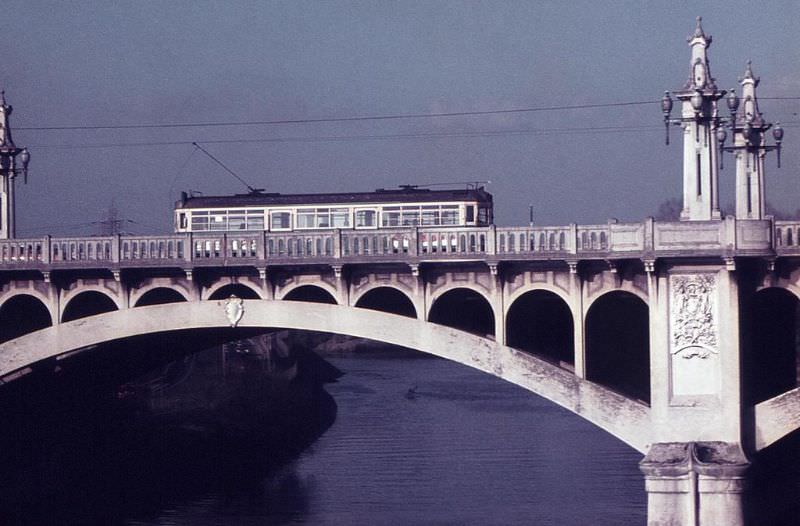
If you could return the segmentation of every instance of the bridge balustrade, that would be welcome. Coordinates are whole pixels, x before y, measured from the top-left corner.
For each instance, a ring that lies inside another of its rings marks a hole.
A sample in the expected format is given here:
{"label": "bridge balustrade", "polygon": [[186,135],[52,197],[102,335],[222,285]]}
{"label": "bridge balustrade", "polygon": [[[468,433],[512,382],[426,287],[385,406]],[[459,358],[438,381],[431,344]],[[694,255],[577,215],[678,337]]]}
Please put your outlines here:
{"label": "bridge balustrade", "polygon": [[417,230],[417,254],[422,255],[429,255],[438,254],[442,256],[449,254],[463,255],[468,254],[494,254],[494,245],[492,241],[494,230],[491,226],[475,228],[444,229],[422,228]]}
{"label": "bridge balustrade", "polygon": [[42,262],[44,255],[43,242],[40,238],[35,240],[5,240],[0,243],[0,262],[12,265],[16,263]]}
{"label": "bridge balustrade", "polygon": [[115,237],[96,237],[80,238],[75,237],[71,238],[52,238],[47,240],[50,247],[49,254],[49,262],[53,264],[61,263],[82,262],[112,262],[116,256],[114,248],[115,242]]}
{"label": "bridge balustrade", "polygon": [[121,238],[119,243],[120,249],[119,260],[123,262],[138,260],[158,261],[165,260],[175,260],[184,258],[184,252],[185,240],[172,236],[147,236],[145,237],[127,237]]}
{"label": "bridge balustrade", "polygon": [[312,257],[331,258],[335,256],[338,243],[338,236],[335,232],[325,231],[317,231],[302,233],[296,232],[283,234],[267,233],[264,238],[266,259],[296,259]]}
{"label": "bridge balustrade", "polygon": [[496,234],[496,254],[523,254],[572,252],[574,245],[572,232],[570,227],[510,227],[506,228],[498,228]]}
{"label": "bridge balustrade", "polygon": [[152,236],[104,236],[0,240],[0,267],[12,269],[71,266],[84,267],[100,263],[103,268],[117,265],[174,266],[181,261],[188,263],[194,260],[203,264],[263,263],[312,259],[328,262],[332,259],[354,260],[376,258],[398,260],[409,258],[439,259],[464,258],[482,259],[486,256],[514,256],[523,259],[563,257],[574,255],[586,258],[641,257],[645,254],[670,256],[687,254],[754,255],[773,252],[778,255],[800,255],[800,221],[742,220],[729,217],[721,221],[657,222],[651,219],[636,223],[616,223],[594,225],[438,228],[434,227],[413,227],[375,230],[322,230],[299,232],[230,232]]}
{"label": "bridge balustrade", "polygon": [[788,253],[791,254],[800,254],[800,221],[775,221],[774,226],[774,240],[776,252],[780,254]]}
{"label": "bridge balustrade", "polygon": [[340,232],[340,251],[337,255],[344,258],[355,257],[384,256],[415,253],[414,229],[381,229],[383,230],[356,231]]}
{"label": "bridge balustrade", "polygon": [[609,250],[609,225],[586,225],[577,227],[576,238],[576,252],[580,253],[603,252]]}

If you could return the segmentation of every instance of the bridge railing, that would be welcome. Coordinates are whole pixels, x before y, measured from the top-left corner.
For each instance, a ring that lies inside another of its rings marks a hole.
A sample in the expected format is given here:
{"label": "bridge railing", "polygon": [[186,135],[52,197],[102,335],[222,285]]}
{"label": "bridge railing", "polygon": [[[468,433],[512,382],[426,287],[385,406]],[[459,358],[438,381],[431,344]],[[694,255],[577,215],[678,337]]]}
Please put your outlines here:
{"label": "bridge railing", "polygon": [[395,229],[338,231],[339,240],[338,245],[339,249],[334,256],[343,258],[392,256],[401,255],[415,255],[419,254],[417,231],[413,228],[397,228]]}
{"label": "bridge railing", "polygon": [[45,262],[48,257],[46,242],[42,239],[15,239],[13,240],[4,240],[0,241],[0,261],[3,265],[26,264],[33,262]]}
{"label": "bridge railing", "polygon": [[800,220],[776,220],[774,223],[774,234],[775,249],[778,254],[800,254]]}
{"label": "bridge railing", "polygon": [[414,227],[373,230],[323,230],[299,232],[211,232],[156,236],[128,235],[0,240],[0,268],[83,267],[136,266],[234,265],[239,264],[258,265],[308,259],[329,263],[334,260],[389,260],[411,258],[429,260],[501,258],[524,259],[636,257],[654,257],[693,254],[747,255],[754,254],[800,255],[800,221],[740,220],[730,217],[721,221],[657,222],[651,219],[636,223],[610,223],[591,225],[450,228]]}
{"label": "bridge railing", "polygon": [[95,262],[109,263],[117,260],[118,247],[116,243],[118,238],[111,236],[93,237],[47,238],[45,242],[48,250],[49,259],[45,262],[56,265],[64,263],[69,264],[84,262],[89,265]]}
{"label": "bridge railing", "polygon": [[306,232],[272,233],[265,234],[263,241],[265,248],[263,253],[266,260],[277,259],[330,258],[336,257],[336,253],[338,249],[339,237],[338,231],[310,231]]}

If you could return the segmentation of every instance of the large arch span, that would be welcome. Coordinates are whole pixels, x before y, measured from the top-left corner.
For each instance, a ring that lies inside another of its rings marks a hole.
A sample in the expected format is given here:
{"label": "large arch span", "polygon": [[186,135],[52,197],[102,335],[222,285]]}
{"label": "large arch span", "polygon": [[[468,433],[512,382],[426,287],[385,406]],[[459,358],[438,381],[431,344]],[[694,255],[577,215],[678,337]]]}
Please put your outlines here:
{"label": "large arch span", "polygon": [[[566,371],[528,354],[499,344],[492,340],[452,328],[407,317],[366,309],[315,303],[267,300],[244,300],[244,313],[237,326],[241,328],[282,328],[343,334],[410,348],[472,367],[518,385],[567,409],[605,430],[641,452],[645,452],[649,446],[650,411],[648,407],[594,383],[581,379]],[[13,378],[12,373],[34,366],[37,362],[69,353],[77,353],[108,342],[144,335],[194,329],[230,328],[230,323],[225,311],[225,301],[208,300],[147,306],[104,313],[43,329],[0,345],[0,378]]]}

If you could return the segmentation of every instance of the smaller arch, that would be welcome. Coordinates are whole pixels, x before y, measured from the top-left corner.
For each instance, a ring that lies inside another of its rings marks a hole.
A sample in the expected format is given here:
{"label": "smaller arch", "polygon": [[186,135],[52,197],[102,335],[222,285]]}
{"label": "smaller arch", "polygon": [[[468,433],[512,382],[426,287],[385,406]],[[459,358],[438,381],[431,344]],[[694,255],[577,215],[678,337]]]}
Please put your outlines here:
{"label": "smaller arch", "polygon": [[510,305],[506,318],[507,345],[532,353],[558,365],[574,366],[574,316],[567,302],[558,294],[542,289],[534,289],[521,294]]}
{"label": "smaller arch", "polygon": [[163,286],[157,286],[148,290],[141,295],[135,303],[134,307],[157,305],[171,303],[184,302],[188,300],[183,294],[175,289]]}
{"label": "smaller arch", "polygon": [[428,322],[436,323],[479,335],[493,337],[495,333],[495,315],[492,305],[484,295],[472,288],[456,286],[441,293],[433,299],[427,317]]}
{"label": "smaller arch", "polygon": [[225,282],[224,281],[216,284],[207,290],[207,300],[220,300],[229,298],[232,294],[242,299],[261,299],[259,291],[252,285],[246,282]]}
{"label": "smaller arch", "polygon": [[329,304],[339,304],[333,294],[321,286],[308,284],[301,284],[284,293],[281,299],[288,301],[302,301]]}
{"label": "smaller arch", "polygon": [[82,318],[113,311],[120,309],[114,299],[105,293],[98,290],[84,290],[73,295],[65,304],[61,317],[61,322],[67,322]]}
{"label": "smaller arch", "polygon": [[743,327],[746,337],[743,352],[743,392],[745,400],[749,403],[759,403],[797,387],[800,379],[800,298],[792,290],[776,287],[766,287],[757,291],[744,308],[748,314],[744,319]]}
{"label": "smaller arch", "polygon": [[621,290],[613,290],[600,295],[589,305],[585,318],[586,368],[586,378],[649,403],[650,399],[650,358],[649,331],[649,307],[643,299],[632,292]]}
{"label": "smaller arch", "polygon": [[37,330],[43,329],[52,325],[52,317],[51,312],[46,303],[36,296],[25,293],[19,293],[5,299],[0,307],[0,343],[13,339]]}
{"label": "smaller arch", "polygon": [[406,293],[395,287],[391,286],[381,285],[370,289],[366,291],[356,300],[354,307],[370,309],[413,318],[417,318],[417,313],[413,303]]}

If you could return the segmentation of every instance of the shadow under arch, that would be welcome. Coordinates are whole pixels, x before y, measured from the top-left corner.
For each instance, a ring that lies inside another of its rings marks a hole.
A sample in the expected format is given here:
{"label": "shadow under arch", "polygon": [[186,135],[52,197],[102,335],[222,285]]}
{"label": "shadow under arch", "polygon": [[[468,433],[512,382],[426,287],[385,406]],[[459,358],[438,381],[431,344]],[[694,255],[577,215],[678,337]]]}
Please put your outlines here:
{"label": "shadow under arch", "polygon": [[181,293],[174,289],[167,287],[157,287],[147,291],[137,300],[134,306],[135,307],[158,305],[170,303],[185,302],[187,300]]}
{"label": "shadow under arch", "polygon": [[495,319],[492,307],[488,300],[482,295],[474,290],[464,287],[458,287],[449,290],[436,299],[430,309],[428,321],[461,330],[481,336],[495,336]]}
{"label": "shadow under arch", "polygon": [[49,311],[44,303],[33,295],[23,293],[11,297],[0,306],[0,343],[5,342],[37,330],[52,326],[52,319]]}
{"label": "shadow under arch", "polygon": [[88,290],[80,293],[71,298],[65,307],[61,319],[62,323],[67,322],[86,317],[118,310],[116,303],[107,295],[101,292],[92,290]]}
{"label": "shadow under arch", "polygon": [[585,337],[586,341],[586,378],[648,403],[650,399],[649,307],[642,299],[631,292],[617,290],[603,294],[592,303],[586,315]]}
{"label": "shadow under arch", "polygon": [[574,324],[572,311],[565,301],[558,295],[548,290],[538,289],[525,292],[514,301],[507,312],[506,323],[507,345],[532,353],[558,365],[574,368]]}
{"label": "shadow under arch", "polygon": [[293,289],[283,296],[282,300],[293,301],[298,301],[319,303],[328,304],[337,304],[336,300],[328,291],[321,287],[313,285],[302,285]]}
{"label": "shadow under arch", "polygon": [[232,294],[241,299],[260,299],[260,297],[254,290],[247,286],[239,283],[231,283],[223,286],[218,289],[208,297],[208,300],[221,300],[229,298]]}
{"label": "shadow under arch", "polygon": [[417,318],[417,312],[410,298],[403,292],[393,287],[384,286],[380,286],[371,289],[363,294],[356,303],[356,307],[380,311],[404,316],[413,318]]}
{"label": "shadow under arch", "polygon": [[754,293],[748,305],[749,315],[745,314],[742,320],[747,336],[743,354],[744,398],[749,404],[755,404],[771,398],[797,387],[800,376],[800,299],[791,291],[776,287],[768,287]]}

